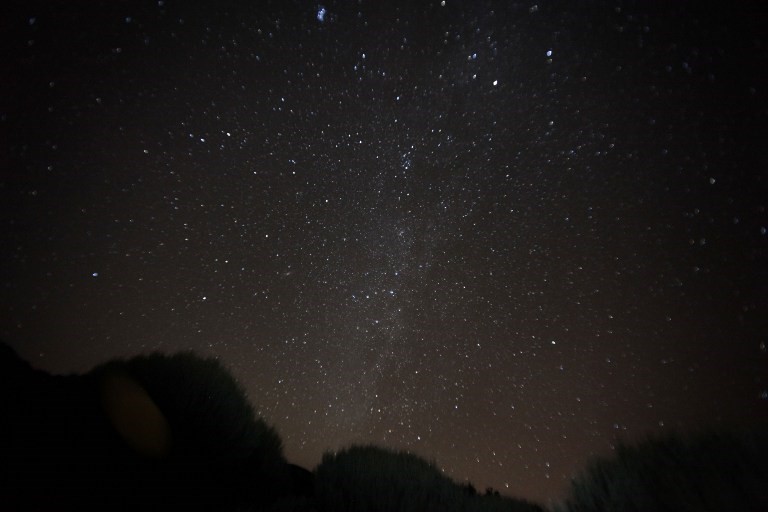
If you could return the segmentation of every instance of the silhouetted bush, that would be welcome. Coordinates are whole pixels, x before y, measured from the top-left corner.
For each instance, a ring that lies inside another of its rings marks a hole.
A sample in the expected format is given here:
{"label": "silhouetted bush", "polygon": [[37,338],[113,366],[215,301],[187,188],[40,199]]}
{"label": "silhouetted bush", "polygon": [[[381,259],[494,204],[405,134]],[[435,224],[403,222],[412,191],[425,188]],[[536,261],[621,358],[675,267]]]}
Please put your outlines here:
{"label": "silhouetted bush", "polygon": [[322,512],[434,512],[473,511],[533,511],[542,509],[528,503],[494,495],[482,496],[467,491],[472,486],[458,485],[444,475],[432,464],[412,454],[392,451],[372,446],[354,446],[335,454],[325,454],[321,463],[316,469],[315,499],[318,510]]}
{"label": "silhouetted bush", "polygon": [[740,435],[723,433],[708,433],[689,438],[673,435],[650,439],[636,446],[619,445],[613,458],[601,458],[591,462],[583,473],[572,482],[570,496],[559,510],[567,512],[604,512],[623,511],[654,512],[673,511],[677,512],[768,511],[768,437],[765,433]]}

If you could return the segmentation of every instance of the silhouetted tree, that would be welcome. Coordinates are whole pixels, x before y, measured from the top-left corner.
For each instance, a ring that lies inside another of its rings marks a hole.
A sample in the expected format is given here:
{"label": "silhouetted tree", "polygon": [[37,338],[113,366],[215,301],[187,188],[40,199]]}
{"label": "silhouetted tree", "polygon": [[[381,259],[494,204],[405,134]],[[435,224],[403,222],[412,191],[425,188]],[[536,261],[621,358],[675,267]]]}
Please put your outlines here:
{"label": "silhouetted tree", "polygon": [[0,343],[0,508],[23,509],[227,510],[263,508],[295,490],[278,434],[255,414],[242,388],[216,360],[200,358],[191,353],[141,356],[125,361],[111,361],[84,375],[54,376],[31,368],[8,347]]}
{"label": "silhouetted tree", "polygon": [[634,446],[620,444],[613,458],[600,458],[591,462],[583,473],[572,482],[570,495],[559,511],[576,512],[649,511],[701,512],[730,510],[743,512],[768,510],[768,437],[766,433],[748,434],[708,433],[685,438],[675,435],[653,438]]}

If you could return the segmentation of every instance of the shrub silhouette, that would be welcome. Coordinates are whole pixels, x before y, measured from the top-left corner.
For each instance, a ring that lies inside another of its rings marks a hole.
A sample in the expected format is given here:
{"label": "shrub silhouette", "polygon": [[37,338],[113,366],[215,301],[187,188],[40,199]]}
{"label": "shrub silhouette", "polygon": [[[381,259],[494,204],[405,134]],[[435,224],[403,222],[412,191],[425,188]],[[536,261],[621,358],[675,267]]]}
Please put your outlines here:
{"label": "shrub silhouette", "polygon": [[372,446],[354,446],[335,454],[326,453],[320,465],[316,468],[315,497],[317,509],[322,512],[404,512],[498,511],[532,511],[543,509],[531,504],[495,495],[481,496],[467,492],[468,487],[457,484],[443,474],[432,464],[412,454],[388,450]]}
{"label": "shrub silhouette", "polygon": [[650,439],[636,446],[619,445],[613,458],[602,458],[592,461],[583,473],[573,481],[569,497],[559,511],[570,512],[654,511],[699,512],[731,510],[746,511],[768,511],[768,437],[765,433],[747,434],[732,434],[719,432],[696,435],[687,439],[676,434]]}
{"label": "shrub silhouette", "polygon": [[260,508],[295,490],[291,485],[291,471],[283,456],[280,438],[273,429],[256,416],[241,387],[217,361],[185,353],[168,356],[157,354],[103,364],[85,375],[54,376],[32,368],[4,344],[0,345],[0,509],[25,510],[48,508],[58,510],[227,510]]}

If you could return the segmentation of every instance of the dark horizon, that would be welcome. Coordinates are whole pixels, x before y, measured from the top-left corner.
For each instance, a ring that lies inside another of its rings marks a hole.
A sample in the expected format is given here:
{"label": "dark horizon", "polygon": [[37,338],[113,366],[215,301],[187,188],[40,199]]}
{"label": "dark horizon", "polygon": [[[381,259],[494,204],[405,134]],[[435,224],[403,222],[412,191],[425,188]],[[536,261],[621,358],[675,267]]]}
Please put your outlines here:
{"label": "dark horizon", "polygon": [[578,8],[567,2],[510,3],[441,1],[420,3],[200,2],[164,2],[12,2],[0,19],[0,220],[0,336],[35,367],[56,373],[83,373],[105,360],[155,351],[191,350],[220,359],[242,384],[262,417],[280,431],[289,461],[312,469],[323,452],[362,442],[410,451],[435,463],[454,479],[546,504],[562,498],[570,480],[593,455],[608,455],[619,439],[634,442],[656,432],[768,427],[768,134],[767,15],[749,3],[717,7],[598,2]]}

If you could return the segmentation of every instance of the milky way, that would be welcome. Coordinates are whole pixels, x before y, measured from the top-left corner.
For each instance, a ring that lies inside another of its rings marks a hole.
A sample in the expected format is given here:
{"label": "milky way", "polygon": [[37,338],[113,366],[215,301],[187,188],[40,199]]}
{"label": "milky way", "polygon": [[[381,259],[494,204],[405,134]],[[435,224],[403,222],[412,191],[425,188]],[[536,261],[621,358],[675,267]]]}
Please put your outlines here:
{"label": "milky way", "polygon": [[668,430],[768,426],[768,186],[765,16],[746,7],[646,6],[632,2],[594,2],[587,8],[568,2],[215,2],[21,2],[2,16],[0,100],[0,279],[0,335],[37,367],[56,372],[84,371],[103,360],[156,350],[193,350],[220,358],[244,385],[261,414],[279,429],[289,460],[313,468],[323,452],[355,443],[373,443],[409,450],[432,460],[457,480],[548,503],[562,496],[570,479],[593,454],[609,454],[616,442]]}

